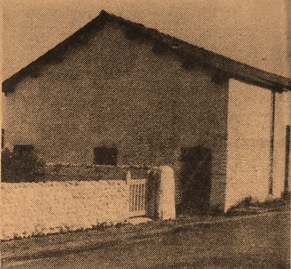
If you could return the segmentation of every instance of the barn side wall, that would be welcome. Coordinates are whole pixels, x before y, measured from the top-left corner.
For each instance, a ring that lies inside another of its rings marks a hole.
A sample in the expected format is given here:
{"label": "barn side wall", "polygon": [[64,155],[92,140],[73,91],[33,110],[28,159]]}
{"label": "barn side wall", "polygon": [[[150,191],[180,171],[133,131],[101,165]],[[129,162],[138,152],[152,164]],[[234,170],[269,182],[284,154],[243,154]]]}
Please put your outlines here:
{"label": "barn side wall", "polygon": [[247,197],[251,196],[262,201],[267,198],[269,194],[270,166],[271,142],[272,118],[272,92],[269,90],[240,82],[235,80],[230,80],[229,87],[228,132],[228,139],[227,152],[228,156],[227,169],[227,178],[226,197],[225,210],[238,202]]}
{"label": "barn side wall", "polygon": [[[286,181],[290,182],[290,159],[286,160],[286,144],[287,140],[286,135],[286,128],[290,123],[291,103],[290,92],[277,93],[273,95],[271,90],[258,87],[240,82],[235,80],[231,80],[229,91],[228,139],[227,187],[226,190],[226,209],[249,196],[262,201],[269,197],[276,198],[280,198],[283,192],[286,191]],[[289,166],[289,176],[286,170]]]}
{"label": "barn side wall", "polygon": [[[273,182],[273,196],[277,198],[277,197],[281,197],[282,192],[284,192],[286,187],[285,184],[285,180],[290,184],[290,169],[286,176],[286,166],[290,168],[290,152],[289,155],[289,161],[286,157],[286,151],[289,149],[286,149],[287,138],[286,135],[286,128],[289,124],[290,127],[290,115],[291,111],[290,100],[290,92],[285,92],[281,94],[276,94],[275,122],[274,129],[275,129],[274,136],[274,153]],[[289,163],[287,166],[287,161]]]}
{"label": "barn side wall", "polygon": [[182,67],[182,59],[170,51],[153,52],[154,42],[149,40],[130,40],[126,38],[124,29],[114,24],[108,23],[103,29],[93,34],[89,41],[70,48],[59,61],[40,65],[33,77],[27,77],[18,83],[14,91],[4,98],[4,125],[6,146],[11,147],[16,144],[32,144],[39,150],[39,154],[48,162],[92,163],[94,146],[118,147],[118,164],[170,165],[174,168],[177,181],[177,204],[179,200],[179,174],[181,147],[191,147],[200,145],[209,148],[212,153],[212,174],[211,205],[224,204],[226,169],[226,136],[228,87],[227,82],[212,82],[213,70],[198,66],[188,70]]}

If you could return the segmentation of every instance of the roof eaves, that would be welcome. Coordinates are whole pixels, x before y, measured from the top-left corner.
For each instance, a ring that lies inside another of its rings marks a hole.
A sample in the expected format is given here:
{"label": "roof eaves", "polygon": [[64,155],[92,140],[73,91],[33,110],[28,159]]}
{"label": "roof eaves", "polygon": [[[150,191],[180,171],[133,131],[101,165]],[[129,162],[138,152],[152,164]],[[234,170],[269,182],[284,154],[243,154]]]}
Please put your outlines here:
{"label": "roof eaves", "polygon": [[266,87],[279,92],[286,90],[291,90],[291,80],[287,78],[264,71],[256,68],[233,60],[224,56],[218,54],[190,44],[171,36],[161,33],[157,29],[146,28],[144,25],[132,22],[102,10],[97,17],[62,42],[30,64],[3,82],[2,87],[2,92],[12,92],[16,84],[21,80],[23,76],[30,76],[34,77],[38,75],[38,69],[45,63],[52,61],[61,61],[63,56],[67,49],[74,45],[86,43],[91,37],[91,33],[103,28],[103,27],[107,21],[113,21],[121,25],[126,27],[129,31],[126,32],[128,38],[133,39],[137,38],[150,39],[166,46],[176,53],[185,58],[195,61],[208,66],[226,74],[229,78],[233,78],[237,79],[260,86]]}

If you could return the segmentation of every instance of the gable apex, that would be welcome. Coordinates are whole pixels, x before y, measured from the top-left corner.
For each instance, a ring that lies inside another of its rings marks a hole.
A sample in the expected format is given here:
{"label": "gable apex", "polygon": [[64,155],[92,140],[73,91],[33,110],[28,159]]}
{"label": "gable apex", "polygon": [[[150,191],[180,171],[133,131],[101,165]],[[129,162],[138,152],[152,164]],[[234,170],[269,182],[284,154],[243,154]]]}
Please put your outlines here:
{"label": "gable apex", "polygon": [[17,84],[26,77],[37,77],[41,66],[51,63],[56,63],[62,61],[64,54],[71,48],[87,42],[92,38],[92,34],[103,29],[107,22],[112,22],[125,29],[125,35],[128,39],[151,40],[153,41],[153,52],[161,53],[164,50],[169,50],[181,56],[187,63],[187,68],[191,68],[193,61],[216,70],[218,74],[223,74],[224,77],[237,79],[248,83],[274,90],[279,92],[291,90],[291,79],[264,71],[246,64],[235,61],[227,57],[218,54],[197,46],[193,45],[171,36],[162,33],[155,29],[145,27],[143,24],[133,22],[109,13],[102,9],[99,15],[66,39],[6,80],[2,84],[2,91],[6,93],[13,92]]}

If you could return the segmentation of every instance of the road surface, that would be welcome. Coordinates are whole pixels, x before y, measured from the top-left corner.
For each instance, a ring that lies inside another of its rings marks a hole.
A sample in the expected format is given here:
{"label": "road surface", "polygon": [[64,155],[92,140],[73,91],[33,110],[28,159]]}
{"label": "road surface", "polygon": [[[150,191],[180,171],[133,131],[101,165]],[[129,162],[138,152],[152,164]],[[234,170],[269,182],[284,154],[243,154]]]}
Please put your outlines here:
{"label": "road surface", "polygon": [[211,268],[268,268],[277,269],[290,268],[289,258],[290,246],[289,233],[290,229],[289,224],[289,212],[286,211],[282,212],[270,213],[266,215],[257,215],[250,218],[244,218],[239,221],[234,221],[226,217],[224,222],[213,223],[195,226],[186,229],[180,228],[174,229],[170,234],[164,235],[157,235],[151,238],[146,239],[138,238],[136,243],[124,244],[97,250],[80,252],[56,257],[35,260],[11,262],[7,263],[3,262],[2,268],[8,268],[51,269],[56,268],[60,269],[115,268]]}

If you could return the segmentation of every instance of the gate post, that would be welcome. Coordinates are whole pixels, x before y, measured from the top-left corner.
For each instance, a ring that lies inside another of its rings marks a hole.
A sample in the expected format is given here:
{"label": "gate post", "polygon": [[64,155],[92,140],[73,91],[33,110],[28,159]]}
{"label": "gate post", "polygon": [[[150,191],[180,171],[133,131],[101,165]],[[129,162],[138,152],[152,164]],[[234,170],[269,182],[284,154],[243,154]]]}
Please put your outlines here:
{"label": "gate post", "polygon": [[175,184],[174,173],[173,169],[169,166],[160,166],[159,169],[159,181],[157,193],[157,214],[159,219],[165,220],[174,219],[176,218],[175,201]]}

